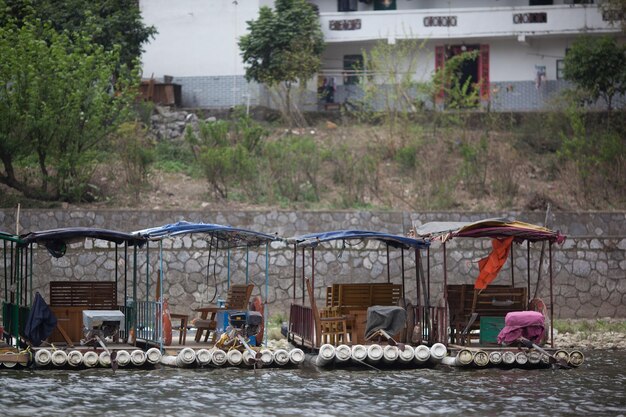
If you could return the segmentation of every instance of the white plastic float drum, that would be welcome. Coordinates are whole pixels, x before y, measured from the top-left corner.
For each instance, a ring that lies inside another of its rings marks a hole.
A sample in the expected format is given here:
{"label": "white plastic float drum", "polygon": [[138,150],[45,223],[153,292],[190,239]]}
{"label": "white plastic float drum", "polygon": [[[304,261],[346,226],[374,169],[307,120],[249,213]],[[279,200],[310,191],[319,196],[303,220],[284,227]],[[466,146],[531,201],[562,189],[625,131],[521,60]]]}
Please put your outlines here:
{"label": "white plastic float drum", "polygon": [[473,362],[474,356],[473,352],[468,349],[460,349],[456,356],[456,361],[459,365],[464,366],[471,364]]}
{"label": "white plastic float drum", "polygon": [[108,352],[104,351],[99,354],[99,365],[102,367],[109,367],[111,364],[111,360],[110,355]]}
{"label": "white plastic float drum", "polygon": [[222,366],[226,364],[227,360],[226,353],[221,349],[217,349],[217,348],[212,350],[212,357],[211,361],[214,365],[218,366]]}
{"label": "white plastic float drum", "polygon": [[226,354],[227,360],[230,365],[235,366],[240,366],[243,361],[243,354],[239,351],[235,349],[230,349]]}
{"label": "white plastic float drum", "polygon": [[376,344],[372,344],[367,347],[367,361],[371,363],[376,363],[380,361],[383,357],[384,355],[383,349],[380,345]]}
{"label": "white plastic float drum", "polygon": [[493,351],[489,353],[489,362],[494,365],[498,365],[502,363],[502,353],[499,351]]}
{"label": "white plastic float drum", "polygon": [[177,355],[176,364],[179,367],[188,367],[196,362],[196,355],[195,351],[191,348],[186,347],[182,349]]}
{"label": "white plastic float drum", "polygon": [[489,356],[485,351],[480,350],[476,352],[475,352],[473,360],[474,364],[479,367],[484,367],[488,365],[489,363]]}
{"label": "white plastic float drum", "polygon": [[[15,362],[0,362],[0,364],[4,365],[7,368],[13,368],[17,366],[17,363]],[[13,355],[16,353],[9,351],[4,353],[7,355]]]}
{"label": "white plastic float drum", "polygon": [[77,367],[81,365],[83,361],[83,355],[80,351],[76,350],[71,350],[67,355],[67,362],[70,366],[75,367]]}
{"label": "white plastic float drum", "polygon": [[367,357],[367,348],[362,345],[358,344],[351,347],[351,359],[358,363],[364,361]]}
{"label": "white plastic float drum", "polygon": [[98,365],[99,361],[99,355],[94,351],[88,351],[83,354],[83,364],[87,367],[94,367]]}
{"label": "white plastic float drum", "polygon": [[159,349],[157,348],[151,348],[147,350],[146,355],[146,361],[151,364],[156,364],[160,362],[161,360],[162,355]]}
{"label": "white plastic float drum", "polygon": [[527,353],[528,361],[531,364],[536,365],[540,363],[541,361],[541,353],[537,351],[533,350]]}
{"label": "white plastic float drum", "polygon": [[51,354],[49,350],[45,349],[39,349],[35,354],[35,364],[38,366],[46,366],[50,364],[51,360]]}
{"label": "white plastic float drum", "polygon": [[67,363],[67,353],[64,351],[60,350],[56,350],[52,352],[51,359],[52,364],[57,367],[61,367],[66,365]]}
{"label": "white plastic float drum", "polygon": [[435,360],[439,361],[444,358],[447,354],[447,350],[446,346],[441,343],[436,343],[431,346],[430,351],[431,357]]}
{"label": "white plastic float drum", "polygon": [[351,357],[352,353],[352,349],[348,346],[344,344],[337,346],[337,348],[335,348],[335,361],[336,363],[340,363],[348,361]]}
{"label": "white plastic float drum", "polygon": [[[334,346],[327,344],[323,344],[320,348],[316,360],[316,365],[321,367],[333,362],[336,354]],[[276,362],[276,356],[275,359]]]}
{"label": "white plastic float drum", "polygon": [[143,366],[146,361],[146,353],[141,350],[137,349],[133,351],[132,350],[131,356],[130,354],[132,364],[135,366]]}
{"label": "white plastic float drum", "polygon": [[405,364],[413,361],[414,357],[414,349],[413,347],[409,345],[405,345],[403,350],[399,350],[399,354],[398,359],[400,362],[405,363]]}
{"label": "white plastic float drum", "polygon": [[528,357],[525,352],[518,352],[515,356],[515,362],[520,365],[525,365],[528,361]]}
{"label": "white plastic float drum", "polygon": [[287,351],[283,349],[279,349],[274,352],[274,361],[277,365],[281,366],[285,366],[289,361],[289,355]]}
{"label": "white plastic float drum", "polygon": [[502,362],[507,365],[512,365],[514,364],[516,360],[515,355],[516,354],[510,351],[505,351],[502,355]]}
{"label": "white plastic float drum", "polygon": [[125,350],[121,350],[117,352],[116,360],[119,366],[121,367],[125,367],[130,364],[131,360],[131,355]]}
{"label": "white plastic float drum", "polygon": [[559,361],[566,363],[568,363],[570,359],[570,355],[567,351],[563,350],[557,350],[554,354],[553,356]]}
{"label": "white plastic float drum", "polygon": [[388,345],[383,348],[383,358],[382,358],[384,362],[389,364],[393,363],[397,360],[399,355],[399,351],[397,347],[392,345]]}
{"label": "white plastic float drum", "polygon": [[575,367],[577,367],[583,364],[584,362],[584,355],[581,351],[577,350],[575,350],[570,352],[569,357],[569,364]]}
{"label": "white plastic float drum", "polygon": [[415,362],[419,364],[423,364],[428,361],[431,356],[431,351],[427,346],[423,345],[418,345],[414,350],[414,358]]}
{"label": "white plastic float drum", "polygon": [[264,366],[268,366],[272,364],[274,359],[274,356],[271,350],[267,349],[263,349],[259,352],[261,353],[260,361]]}
{"label": "white plastic float drum", "polygon": [[212,352],[207,349],[199,349],[196,353],[196,360],[199,365],[202,366],[208,365],[211,361],[212,357]]}
{"label": "white plastic float drum", "polygon": [[160,363],[163,365],[175,367],[178,366],[177,363],[177,356],[165,354],[160,357]]}
{"label": "white plastic float drum", "polygon": [[247,349],[243,351],[242,356],[242,363],[245,365],[252,366],[256,364],[257,363],[256,358],[256,352],[252,353]]}
{"label": "white plastic float drum", "polygon": [[292,349],[289,353],[289,358],[290,362],[294,365],[299,365],[303,363],[305,359],[305,355],[303,351],[298,348],[294,348],[296,349]]}

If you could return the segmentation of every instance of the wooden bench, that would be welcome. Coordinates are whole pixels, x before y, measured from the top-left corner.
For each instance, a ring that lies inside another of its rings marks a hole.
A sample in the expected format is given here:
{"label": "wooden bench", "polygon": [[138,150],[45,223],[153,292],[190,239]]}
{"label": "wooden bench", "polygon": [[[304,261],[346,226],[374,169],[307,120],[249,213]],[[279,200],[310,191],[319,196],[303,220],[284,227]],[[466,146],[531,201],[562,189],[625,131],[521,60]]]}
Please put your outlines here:
{"label": "wooden bench", "polygon": [[57,318],[58,324],[49,339],[50,342],[65,342],[71,345],[73,341],[79,341],[83,336],[83,310],[118,310],[117,299],[116,283],[108,281],[51,281],[50,286],[50,301],[49,306]]}
{"label": "wooden bench", "polygon": [[447,285],[447,294],[449,310],[449,317],[452,343],[464,343],[469,340],[470,331],[479,329],[480,317],[504,317],[508,312],[526,310],[528,305],[527,287],[516,288],[511,286],[491,285],[481,291],[475,289],[473,284]]}
{"label": "wooden bench", "polygon": [[345,316],[351,318],[352,324],[348,325],[350,331],[353,335],[353,343],[364,343],[365,330],[367,317],[367,311],[368,307],[376,305],[389,306],[397,306],[402,296],[402,286],[397,284],[383,283],[350,283],[346,284],[334,284],[326,289],[326,307],[320,313],[322,317],[336,317]]}
{"label": "wooden bench", "polygon": [[402,285],[386,283],[368,283],[366,284],[356,283],[354,284],[334,284],[327,288],[327,292],[326,307],[336,307],[340,309],[349,308],[349,309],[360,308],[367,308],[374,305],[397,305],[402,295]]}

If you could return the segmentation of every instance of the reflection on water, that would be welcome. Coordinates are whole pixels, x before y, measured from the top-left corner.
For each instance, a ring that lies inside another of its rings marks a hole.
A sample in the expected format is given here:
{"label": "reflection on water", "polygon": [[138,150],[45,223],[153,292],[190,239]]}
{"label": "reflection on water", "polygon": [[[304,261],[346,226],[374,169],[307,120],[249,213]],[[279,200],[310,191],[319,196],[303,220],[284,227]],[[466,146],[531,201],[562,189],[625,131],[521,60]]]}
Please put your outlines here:
{"label": "reflection on water", "polygon": [[488,416],[511,415],[572,415],[626,415],[626,352],[595,352],[587,352],[585,365],[569,370],[503,370],[499,369],[463,370],[444,368],[395,371],[349,370],[319,371],[310,368],[250,370],[233,368],[219,369],[191,369],[119,370],[91,369],[79,371],[39,370],[0,370],[0,415],[14,416],[49,415],[89,416],[100,415],[162,416],[167,415],[185,416],[206,415],[245,416],[252,413],[256,416],[303,416],[440,415],[455,414]]}

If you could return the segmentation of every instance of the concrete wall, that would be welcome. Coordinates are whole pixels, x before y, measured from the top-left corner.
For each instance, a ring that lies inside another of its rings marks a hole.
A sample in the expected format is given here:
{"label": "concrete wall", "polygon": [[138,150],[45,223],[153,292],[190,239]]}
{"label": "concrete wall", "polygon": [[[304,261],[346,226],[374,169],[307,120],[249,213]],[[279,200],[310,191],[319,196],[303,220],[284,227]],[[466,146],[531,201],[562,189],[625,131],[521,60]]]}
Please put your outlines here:
{"label": "concrete wall", "polygon": [[[208,243],[197,235],[164,241],[162,249],[156,242],[138,251],[139,276],[138,299],[144,299],[147,292],[153,300],[159,265],[159,251],[163,253],[164,288],[174,312],[193,314],[192,309],[208,304],[215,295],[225,296],[229,269],[232,283],[244,283],[246,278],[246,257],[249,261],[248,277],[256,287],[253,294],[268,295],[270,315],[286,311],[295,294],[297,300],[302,297],[302,252],[296,254],[296,277],[294,286],[294,250],[278,242],[267,249],[230,250],[230,269],[227,250],[213,251],[209,264]],[[476,220],[482,218],[508,216],[538,224],[543,223],[543,213],[453,213],[359,212],[299,212],[277,211],[218,212],[208,211],[113,211],[22,210],[20,217],[20,232],[72,226],[85,226],[131,231],[183,220],[232,225],[287,237],[310,232],[341,229],[362,229],[404,234],[415,224],[439,220]],[[555,305],[555,315],[562,318],[626,317],[626,213],[583,213],[563,212],[552,215],[550,225],[568,236],[563,246],[552,247]],[[43,247],[34,252],[33,288],[47,297],[49,280],[114,280],[117,272],[120,303],[124,299],[124,250],[121,246],[116,254],[113,246],[100,241],[72,244],[63,258],[51,258]],[[386,282],[388,269],[392,282],[401,283],[401,253],[390,248],[390,262],[387,266],[386,248],[339,245],[328,249],[318,249],[315,253],[315,284],[320,302],[324,286],[332,282]],[[477,261],[489,253],[491,246],[488,240],[456,239],[447,244],[448,283],[472,283],[477,275]],[[527,246],[515,246],[513,257],[514,269],[512,278],[509,262],[503,269],[495,283],[510,283],[513,278],[517,286],[527,286]],[[430,250],[431,303],[442,303],[443,271],[443,249],[435,244]],[[406,296],[415,304],[415,258],[413,253],[405,253]],[[530,246],[530,268],[531,294],[535,293],[541,245]],[[15,218],[12,210],[0,211],[0,231],[15,231]],[[548,302],[549,294],[547,265],[544,265],[537,295]],[[311,252],[306,251],[305,274],[311,277]],[[269,287],[265,287],[266,261],[268,265]],[[149,265],[150,284],[146,285],[146,265]],[[0,294],[4,294],[4,279],[0,278]],[[128,259],[131,264],[134,252],[130,249]],[[127,279],[132,280],[132,269],[128,269]],[[426,252],[420,260],[426,265]]]}

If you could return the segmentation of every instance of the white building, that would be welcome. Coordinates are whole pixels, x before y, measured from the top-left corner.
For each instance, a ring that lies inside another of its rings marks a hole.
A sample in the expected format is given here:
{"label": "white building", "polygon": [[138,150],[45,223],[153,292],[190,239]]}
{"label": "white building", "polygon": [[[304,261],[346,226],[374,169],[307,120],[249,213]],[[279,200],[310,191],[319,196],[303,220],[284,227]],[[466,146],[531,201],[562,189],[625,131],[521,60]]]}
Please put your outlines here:
{"label": "white building", "polygon": [[[495,109],[509,110],[531,110],[545,107],[550,96],[565,85],[561,79],[562,61],[568,48],[576,38],[584,34],[622,36],[620,28],[611,26],[598,5],[589,0],[310,0],[318,7],[321,25],[327,45],[320,77],[332,77],[336,85],[335,102],[341,102],[359,93],[358,82],[349,73],[359,55],[381,41],[396,43],[408,38],[424,40],[424,47],[420,53],[419,67],[415,69],[415,79],[426,79],[451,56],[466,50],[478,50],[478,58],[472,64],[464,66],[464,72],[480,85],[481,99]],[[246,21],[257,18],[259,6],[272,5],[272,0],[142,0],[140,4],[145,23],[156,26],[159,33],[143,54],[143,77],[171,75],[182,87],[182,105],[190,107],[226,107],[238,104],[260,104],[260,87],[246,83],[237,40],[247,29]]]}

